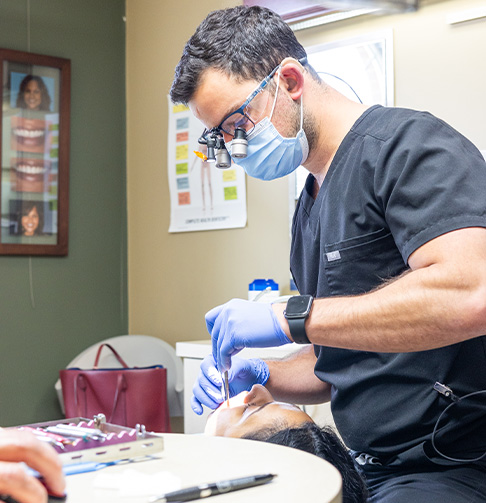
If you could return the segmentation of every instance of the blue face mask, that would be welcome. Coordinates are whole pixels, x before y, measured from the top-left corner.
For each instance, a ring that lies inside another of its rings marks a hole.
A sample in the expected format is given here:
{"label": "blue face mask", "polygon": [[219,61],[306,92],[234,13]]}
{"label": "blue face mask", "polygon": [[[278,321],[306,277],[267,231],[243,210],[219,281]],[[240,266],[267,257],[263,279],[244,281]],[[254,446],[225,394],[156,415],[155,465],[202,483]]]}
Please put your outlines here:
{"label": "blue face mask", "polygon": [[[301,96],[301,118],[300,129],[295,138],[283,138],[271,122],[277,98],[278,90],[278,85],[270,117],[266,117],[258,123],[248,136],[248,152],[246,158],[232,158],[235,163],[243,168],[248,175],[263,180],[273,180],[288,175],[297,169],[307,158],[309,151],[308,142],[303,127],[303,105]],[[227,144],[228,150],[231,156],[231,143]]]}

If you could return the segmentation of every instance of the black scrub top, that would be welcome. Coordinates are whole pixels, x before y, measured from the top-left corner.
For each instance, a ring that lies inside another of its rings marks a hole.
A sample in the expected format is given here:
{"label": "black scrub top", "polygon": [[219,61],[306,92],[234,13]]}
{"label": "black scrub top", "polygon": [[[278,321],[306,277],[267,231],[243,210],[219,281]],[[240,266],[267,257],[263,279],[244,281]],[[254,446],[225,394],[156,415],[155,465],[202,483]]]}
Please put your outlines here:
{"label": "black scrub top", "polygon": [[[335,156],[315,201],[311,196],[314,179],[310,174],[297,205],[292,226],[291,269],[299,293],[322,297],[363,294],[408,270],[407,260],[411,253],[426,242],[442,234],[461,228],[477,226],[486,228],[486,165],[479,151],[464,137],[444,122],[425,112],[375,106],[365,111],[344,139]],[[383,465],[402,467],[419,463],[430,464],[429,457],[434,457],[430,444],[431,433],[438,416],[451,401],[433,389],[436,380],[448,385],[460,396],[486,387],[486,344],[483,336],[465,342],[434,350],[410,353],[379,353],[315,346],[317,361],[314,373],[322,380],[332,384],[332,411],[337,428],[350,449],[377,457]],[[486,415],[477,406],[464,420],[462,410],[445,415],[438,437],[438,445],[446,454],[461,457],[486,448],[486,440],[478,443],[478,435],[486,429]]]}

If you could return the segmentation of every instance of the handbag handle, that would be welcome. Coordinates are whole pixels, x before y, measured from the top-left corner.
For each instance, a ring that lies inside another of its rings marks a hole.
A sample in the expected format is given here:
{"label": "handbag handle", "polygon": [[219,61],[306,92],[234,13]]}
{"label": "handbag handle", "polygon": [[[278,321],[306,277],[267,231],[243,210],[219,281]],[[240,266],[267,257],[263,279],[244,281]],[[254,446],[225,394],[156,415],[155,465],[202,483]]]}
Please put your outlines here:
{"label": "handbag handle", "polygon": [[[114,399],[112,410],[110,418],[108,422],[113,422],[114,415],[116,411],[122,392],[126,392],[128,387],[125,376],[120,372],[117,379],[117,386]],[[123,410],[124,415],[123,424],[128,425],[127,418],[127,409],[126,398],[125,400],[125,406]]]}
{"label": "handbag handle", "polygon": [[[82,416],[87,417],[87,410],[88,402],[86,394],[88,385],[84,374],[81,373],[77,375],[74,381],[74,404],[77,416]],[[128,384],[124,375],[120,373],[117,378],[117,382],[113,404],[111,412],[108,421],[110,424],[113,420],[119,401],[121,401],[121,394],[127,390]],[[81,404],[78,398],[78,389],[83,392],[84,400],[84,413],[81,409]],[[125,406],[123,410],[123,424],[127,426],[127,406],[125,402]]]}
{"label": "handbag handle", "polygon": [[97,369],[102,349],[106,346],[106,347],[110,349],[120,364],[125,368],[130,368],[127,364],[118,353],[111,345],[107,343],[104,343],[99,346],[96,356],[93,369]]}
{"label": "handbag handle", "polygon": [[[86,417],[87,415],[86,408],[87,410],[86,390],[87,386],[85,378],[83,374],[78,374],[74,381],[74,398],[75,416],[81,416]],[[85,398],[84,403],[85,407],[84,414],[81,410],[81,405],[78,399],[78,388],[85,393],[84,394]]]}

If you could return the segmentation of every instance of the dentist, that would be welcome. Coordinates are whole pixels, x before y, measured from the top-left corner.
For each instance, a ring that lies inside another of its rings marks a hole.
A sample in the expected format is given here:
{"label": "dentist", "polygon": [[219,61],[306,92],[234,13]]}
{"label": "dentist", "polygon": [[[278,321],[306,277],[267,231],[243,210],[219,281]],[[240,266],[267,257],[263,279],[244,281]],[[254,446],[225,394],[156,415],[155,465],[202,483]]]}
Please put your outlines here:
{"label": "dentist", "polygon": [[[372,503],[404,503],[483,502],[486,496],[486,415],[483,407],[461,398],[486,388],[486,164],[479,151],[462,135],[430,113],[354,103],[323,82],[306,60],[306,53],[287,24],[269,9],[242,6],[210,13],[186,44],[170,91],[173,103],[186,103],[208,129],[220,131],[230,151],[236,128],[244,128],[248,142],[248,156],[235,160],[249,175],[266,181],[288,175],[301,164],[310,172],[293,217],[290,268],[300,294],[285,304],[261,304],[235,299],[206,313],[206,323],[212,339],[213,355],[204,359],[192,402],[194,411],[201,414],[203,405],[215,409],[221,401],[219,372],[228,370],[232,395],[262,383],[277,400],[306,404],[331,400],[335,424],[366,478]],[[284,361],[245,360],[236,356],[242,348],[278,346],[294,341],[303,348]],[[451,403],[451,395],[458,399],[450,413],[440,416]]]}

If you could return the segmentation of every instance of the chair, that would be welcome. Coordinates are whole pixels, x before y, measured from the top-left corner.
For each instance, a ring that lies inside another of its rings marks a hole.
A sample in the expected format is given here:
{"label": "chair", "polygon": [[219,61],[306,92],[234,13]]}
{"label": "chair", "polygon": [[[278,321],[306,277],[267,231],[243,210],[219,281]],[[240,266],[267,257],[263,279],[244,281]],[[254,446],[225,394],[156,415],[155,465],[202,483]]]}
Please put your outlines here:
{"label": "chair", "polygon": [[[87,348],[70,362],[66,368],[74,367],[84,369],[89,369],[93,367],[96,353],[100,345],[104,343],[109,343],[117,350],[129,366],[145,367],[159,364],[164,366],[167,370],[167,393],[170,416],[183,416],[183,369],[182,360],[177,356],[174,348],[164,341],[156,337],[141,335],[122,335],[103,340]],[[111,352],[107,350],[102,352],[98,368],[118,368],[122,367]],[[54,385],[63,414],[65,412],[60,379]]]}

